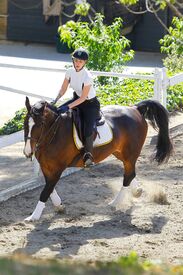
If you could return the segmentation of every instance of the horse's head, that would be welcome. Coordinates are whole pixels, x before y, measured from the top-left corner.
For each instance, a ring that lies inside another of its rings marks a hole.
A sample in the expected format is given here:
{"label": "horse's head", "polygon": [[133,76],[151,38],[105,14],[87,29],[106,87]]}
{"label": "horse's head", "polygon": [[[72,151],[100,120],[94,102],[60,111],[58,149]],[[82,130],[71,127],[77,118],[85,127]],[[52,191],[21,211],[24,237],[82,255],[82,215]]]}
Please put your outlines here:
{"label": "horse's head", "polygon": [[56,115],[56,108],[51,105],[45,101],[40,101],[31,106],[30,103],[28,96],[27,98],[26,96],[26,100],[25,104],[27,109],[27,114],[24,121],[24,134],[25,146],[23,151],[25,155],[27,158],[31,158],[33,154],[35,151],[36,145],[39,141],[43,133],[43,129],[47,124],[52,122],[55,119]]}

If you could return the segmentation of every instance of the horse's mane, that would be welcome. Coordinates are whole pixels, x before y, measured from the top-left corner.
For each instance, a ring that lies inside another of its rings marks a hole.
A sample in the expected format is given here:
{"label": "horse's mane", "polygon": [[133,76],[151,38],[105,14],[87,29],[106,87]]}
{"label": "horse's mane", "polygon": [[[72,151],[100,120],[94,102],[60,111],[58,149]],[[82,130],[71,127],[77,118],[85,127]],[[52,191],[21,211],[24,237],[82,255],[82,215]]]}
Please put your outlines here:
{"label": "horse's mane", "polygon": [[49,108],[51,111],[58,115],[57,107],[54,106],[47,102],[47,101],[42,100],[37,102],[31,107],[31,112],[35,115],[39,115],[43,113],[45,107]]}

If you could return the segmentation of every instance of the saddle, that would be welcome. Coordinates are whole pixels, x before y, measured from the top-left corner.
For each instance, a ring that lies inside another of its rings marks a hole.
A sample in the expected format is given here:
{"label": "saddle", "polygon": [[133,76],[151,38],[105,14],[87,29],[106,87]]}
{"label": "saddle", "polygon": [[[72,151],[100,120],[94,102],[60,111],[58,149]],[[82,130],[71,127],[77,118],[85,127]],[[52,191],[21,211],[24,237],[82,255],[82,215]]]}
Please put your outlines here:
{"label": "saddle", "polygon": [[[83,130],[83,123],[84,125],[82,118],[80,114],[80,112],[79,108],[75,107],[77,108],[72,109],[72,116],[73,122],[74,124],[79,137],[82,142],[84,141]],[[93,131],[93,140],[95,140],[98,134],[97,127],[100,126],[104,125],[105,121],[105,118],[102,112],[100,110],[94,126]]]}

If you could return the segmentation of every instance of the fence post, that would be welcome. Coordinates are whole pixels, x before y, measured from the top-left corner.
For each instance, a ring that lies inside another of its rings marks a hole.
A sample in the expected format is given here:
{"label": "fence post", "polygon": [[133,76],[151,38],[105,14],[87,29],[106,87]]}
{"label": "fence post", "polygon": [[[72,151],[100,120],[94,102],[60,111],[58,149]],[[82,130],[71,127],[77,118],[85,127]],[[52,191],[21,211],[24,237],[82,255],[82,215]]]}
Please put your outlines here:
{"label": "fence post", "polygon": [[155,80],[154,83],[154,99],[159,101],[160,103],[162,100],[162,96],[161,92],[162,88],[162,73],[161,69],[157,68],[155,68],[154,75]]}
{"label": "fence post", "polygon": [[166,73],[166,69],[164,66],[162,69],[162,103],[165,108],[166,108],[167,102],[167,92],[168,82],[168,78]]}

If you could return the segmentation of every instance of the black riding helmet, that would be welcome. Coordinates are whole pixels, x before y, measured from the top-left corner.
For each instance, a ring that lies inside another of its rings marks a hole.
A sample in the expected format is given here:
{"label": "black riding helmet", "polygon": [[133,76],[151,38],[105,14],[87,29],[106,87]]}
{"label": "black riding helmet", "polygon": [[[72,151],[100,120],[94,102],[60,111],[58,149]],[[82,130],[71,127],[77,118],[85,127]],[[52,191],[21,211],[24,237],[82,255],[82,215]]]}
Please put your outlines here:
{"label": "black riding helmet", "polygon": [[75,50],[72,55],[72,58],[76,58],[82,60],[86,60],[87,61],[89,57],[87,50],[86,50],[83,48],[79,48]]}

